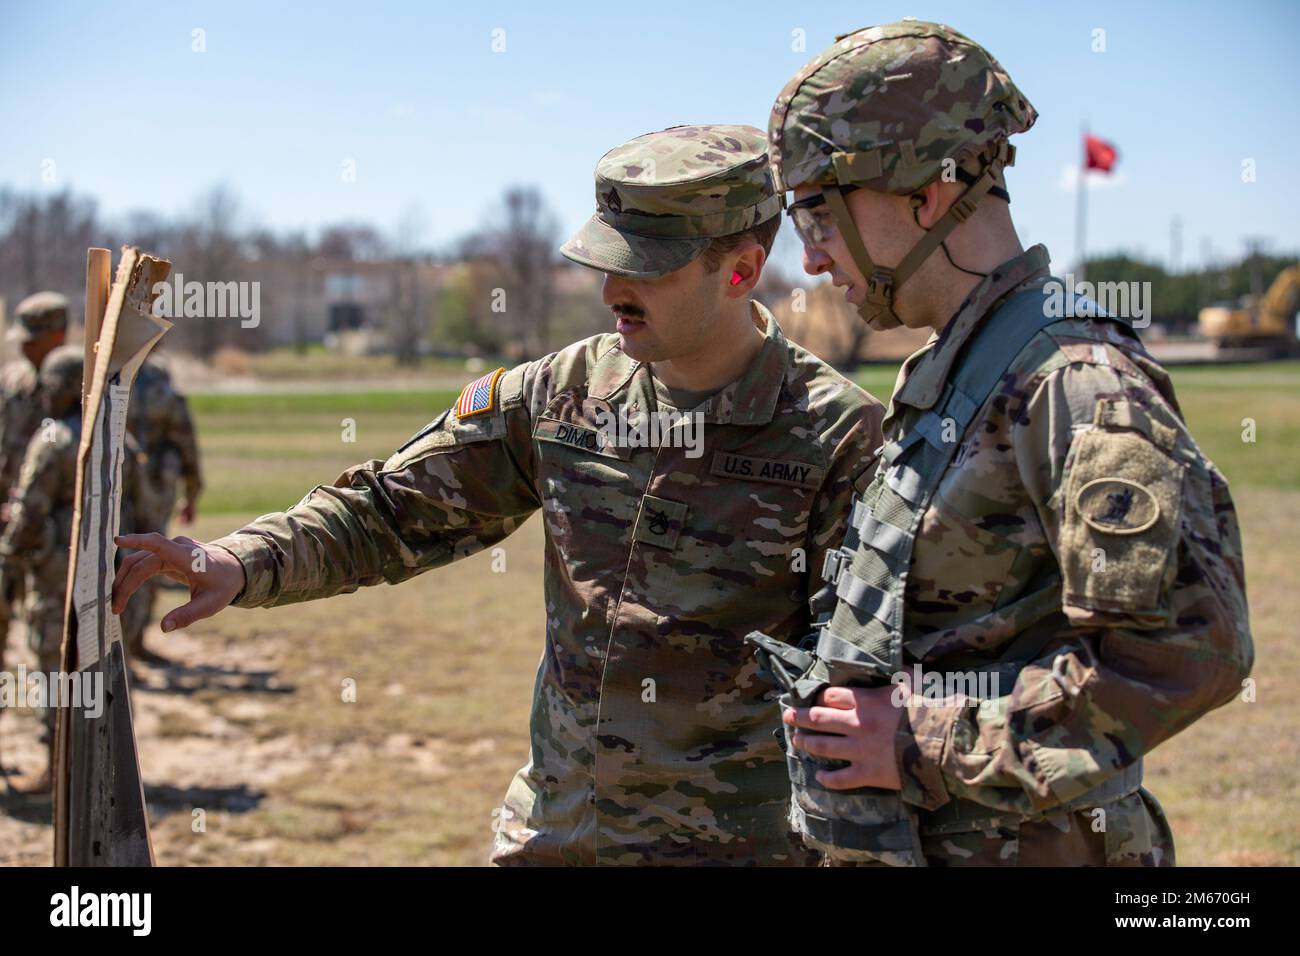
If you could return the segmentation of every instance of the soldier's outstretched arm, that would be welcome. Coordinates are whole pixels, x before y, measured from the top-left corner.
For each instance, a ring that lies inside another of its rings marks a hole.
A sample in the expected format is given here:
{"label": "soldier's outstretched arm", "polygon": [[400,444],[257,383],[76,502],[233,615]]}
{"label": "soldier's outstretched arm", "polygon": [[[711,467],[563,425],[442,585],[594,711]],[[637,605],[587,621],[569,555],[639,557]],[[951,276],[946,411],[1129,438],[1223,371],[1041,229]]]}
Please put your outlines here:
{"label": "soldier's outstretched arm", "polygon": [[[372,461],[350,468],[331,485],[320,485],[287,512],[267,515],[232,534],[202,546],[207,555],[198,563],[213,566],[209,557],[215,550],[234,558],[242,570],[243,584],[227,601],[241,607],[268,607],[325,597],[380,583],[395,583],[479,551],[508,536],[539,506],[529,408],[526,399],[538,362],[492,377],[488,391],[464,395],[456,408],[443,413],[384,462]],[[163,547],[156,536],[126,536],[118,543],[148,552],[123,561],[114,585],[114,605],[124,607],[132,592],[152,574],[171,573],[195,586],[192,547]],[[197,620],[182,608],[165,617],[179,627]],[[212,600],[223,597],[230,586],[224,569],[222,585]],[[228,569],[230,563],[219,556],[217,566]]]}
{"label": "soldier's outstretched arm", "polygon": [[1146,377],[1103,365],[1072,365],[1051,373],[1031,397],[1011,434],[1019,469],[1062,572],[1062,610],[1068,622],[1019,674],[1012,688],[987,706],[909,707],[911,748],[901,759],[904,798],[931,809],[955,796],[1010,810],[1043,810],[1077,798],[1140,759],[1145,753],[1239,693],[1253,663],[1240,534],[1226,481],[1195,445],[1169,403]]}

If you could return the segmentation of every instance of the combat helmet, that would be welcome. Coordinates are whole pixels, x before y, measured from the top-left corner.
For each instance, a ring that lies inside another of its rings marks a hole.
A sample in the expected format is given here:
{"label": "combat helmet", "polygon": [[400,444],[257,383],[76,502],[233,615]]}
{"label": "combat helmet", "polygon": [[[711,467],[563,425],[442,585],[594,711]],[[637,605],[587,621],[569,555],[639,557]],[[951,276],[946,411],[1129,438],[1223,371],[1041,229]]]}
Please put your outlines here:
{"label": "combat helmet", "polygon": [[66,330],[68,311],[68,299],[60,293],[49,291],[42,291],[29,296],[20,301],[15,310],[15,322],[8,331],[7,336],[8,340],[16,344],[27,342],[47,332]]}
{"label": "combat helmet", "polygon": [[84,368],[84,351],[82,345],[62,345],[51,351],[42,364],[38,374],[38,381],[46,411],[53,418],[63,418],[74,414],[80,408]]}
{"label": "combat helmet", "polygon": [[[1007,137],[1031,128],[1038,114],[998,62],[983,48],[949,26],[912,19],[840,35],[835,44],[810,61],[783,89],[773,107],[769,128],[770,157],[782,191],[806,185],[822,185],[822,196],[867,284],[867,296],[858,314],[881,329],[901,325],[893,307],[895,291],[960,223],[969,217],[987,192],[1010,199],[997,184],[1004,167],[1014,164],[1014,150]],[[860,187],[900,195],[909,195],[945,175],[969,188],[893,269],[874,264],[861,241],[843,196]],[[796,204],[790,212],[803,237],[805,230]],[[966,161],[978,162],[978,175],[962,167]]]}

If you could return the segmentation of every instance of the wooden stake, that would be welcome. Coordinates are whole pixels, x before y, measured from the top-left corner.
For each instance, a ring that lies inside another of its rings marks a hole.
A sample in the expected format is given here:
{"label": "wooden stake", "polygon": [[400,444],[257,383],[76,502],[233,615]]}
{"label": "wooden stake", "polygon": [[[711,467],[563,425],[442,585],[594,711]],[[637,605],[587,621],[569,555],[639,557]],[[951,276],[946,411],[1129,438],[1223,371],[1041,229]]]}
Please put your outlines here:
{"label": "wooden stake", "polygon": [[109,296],[111,279],[111,254],[108,249],[90,248],[87,254],[87,268],[84,323],[85,361],[83,379],[82,398],[83,408],[89,395],[90,385],[94,379],[95,354],[101,327]]}

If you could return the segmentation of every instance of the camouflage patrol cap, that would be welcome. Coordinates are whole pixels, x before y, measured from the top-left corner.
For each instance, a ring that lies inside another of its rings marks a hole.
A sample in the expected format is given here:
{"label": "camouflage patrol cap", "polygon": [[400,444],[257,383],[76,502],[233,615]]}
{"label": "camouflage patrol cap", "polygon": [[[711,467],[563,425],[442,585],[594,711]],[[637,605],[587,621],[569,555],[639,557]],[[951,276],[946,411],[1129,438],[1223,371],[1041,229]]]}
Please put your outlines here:
{"label": "camouflage patrol cap", "polygon": [[597,212],[561,249],[562,254],[577,263],[612,273],[640,278],[652,278],[675,271],[698,257],[714,238],[742,232],[779,215],[784,197],[776,192],[766,152],[766,138],[756,127],[731,125],[677,126],[639,136],[606,153],[595,167]]}
{"label": "camouflage patrol cap", "polygon": [[80,345],[63,345],[52,350],[42,363],[38,375],[38,381],[45,408],[53,417],[62,417],[70,413],[80,404],[84,371],[84,348]]}
{"label": "camouflage patrol cap", "polygon": [[946,24],[906,20],[842,35],[835,44],[810,61],[783,89],[774,105],[768,129],[772,160],[785,190],[808,184],[853,184],[902,196],[912,193],[941,176],[946,159],[960,162],[1033,125],[1038,114],[998,62],[983,48]]}
{"label": "camouflage patrol cap", "polygon": [[7,333],[7,337],[11,342],[18,343],[26,342],[49,331],[66,331],[68,307],[68,301],[65,296],[53,291],[43,291],[27,297],[20,302],[15,311],[15,323]]}

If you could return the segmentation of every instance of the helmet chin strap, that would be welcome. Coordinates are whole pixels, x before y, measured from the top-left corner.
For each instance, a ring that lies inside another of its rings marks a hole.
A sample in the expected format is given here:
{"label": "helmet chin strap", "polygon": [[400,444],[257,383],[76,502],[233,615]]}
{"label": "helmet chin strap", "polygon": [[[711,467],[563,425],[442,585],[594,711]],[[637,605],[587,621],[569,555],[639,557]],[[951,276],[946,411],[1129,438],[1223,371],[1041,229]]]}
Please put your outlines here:
{"label": "helmet chin strap", "polygon": [[[863,320],[882,331],[903,325],[894,307],[896,291],[946,239],[953,230],[973,214],[980,201],[993,187],[1000,172],[1014,162],[1014,148],[1003,139],[996,154],[949,209],[893,268],[878,266],[872,261],[845,201],[842,181],[824,190],[825,200],[856,266],[867,282],[867,295],[858,312]],[[836,171],[851,168],[853,156],[845,154],[832,154]]]}

